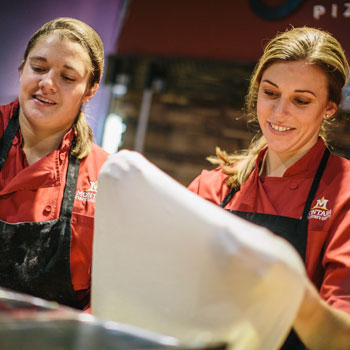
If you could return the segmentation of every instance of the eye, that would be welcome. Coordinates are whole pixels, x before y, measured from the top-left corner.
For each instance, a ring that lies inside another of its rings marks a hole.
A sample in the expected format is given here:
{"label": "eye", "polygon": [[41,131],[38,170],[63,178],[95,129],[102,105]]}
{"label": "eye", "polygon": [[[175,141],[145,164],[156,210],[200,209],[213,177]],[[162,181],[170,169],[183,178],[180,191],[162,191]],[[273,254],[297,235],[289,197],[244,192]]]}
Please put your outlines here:
{"label": "eye", "polygon": [[307,105],[311,102],[310,101],[300,98],[296,98],[295,101],[297,104],[302,105]]}
{"label": "eye", "polygon": [[263,92],[263,93],[269,97],[277,97],[277,94],[274,92],[268,89],[264,89]]}
{"label": "eye", "polygon": [[75,79],[66,75],[62,75],[62,78],[67,81],[72,82],[76,81],[75,80]]}
{"label": "eye", "polygon": [[31,67],[34,72],[40,73],[45,72],[45,68],[44,67],[32,65]]}

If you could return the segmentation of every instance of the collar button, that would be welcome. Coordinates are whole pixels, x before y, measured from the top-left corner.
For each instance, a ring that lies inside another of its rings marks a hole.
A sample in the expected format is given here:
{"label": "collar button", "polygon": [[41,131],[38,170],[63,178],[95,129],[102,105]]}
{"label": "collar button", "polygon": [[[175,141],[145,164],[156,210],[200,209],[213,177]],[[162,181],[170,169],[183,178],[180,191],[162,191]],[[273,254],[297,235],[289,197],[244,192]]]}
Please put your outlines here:
{"label": "collar button", "polygon": [[44,214],[48,215],[51,211],[52,209],[53,208],[49,205],[48,205],[44,208],[44,212],[43,210]]}
{"label": "collar button", "polygon": [[291,190],[295,190],[298,189],[298,183],[294,182],[291,182],[289,185],[289,189]]}

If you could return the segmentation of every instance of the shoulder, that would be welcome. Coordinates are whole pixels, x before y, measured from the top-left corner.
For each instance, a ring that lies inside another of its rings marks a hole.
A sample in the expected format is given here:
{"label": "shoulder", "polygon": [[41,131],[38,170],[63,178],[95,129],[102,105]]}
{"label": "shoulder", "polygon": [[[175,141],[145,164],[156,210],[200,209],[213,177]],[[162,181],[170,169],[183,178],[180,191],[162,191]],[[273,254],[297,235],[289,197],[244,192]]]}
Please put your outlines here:
{"label": "shoulder", "polygon": [[13,112],[17,107],[18,109],[18,101],[17,99],[6,105],[1,105],[0,108],[0,114],[3,116],[7,116],[9,120]]}
{"label": "shoulder", "polygon": [[91,149],[89,153],[81,162],[81,167],[89,172],[94,172],[97,176],[97,174],[100,170],[100,169],[107,159],[109,155],[110,154],[96,144],[92,144],[92,145]]}
{"label": "shoulder", "polygon": [[328,161],[323,175],[320,184],[318,191],[320,195],[328,197],[334,201],[338,208],[344,207],[344,206],[348,207],[348,203],[350,199],[350,189],[349,185],[350,181],[350,160],[331,154]]}
{"label": "shoulder", "polygon": [[87,157],[86,156],[87,161],[91,161],[98,162],[103,164],[105,162],[109,155],[110,154],[101,147],[94,143],[93,143],[90,151]]}
{"label": "shoulder", "polygon": [[5,129],[12,115],[16,108],[18,108],[18,101],[16,98],[16,100],[6,105],[4,105],[0,106],[0,130],[1,136]]}
{"label": "shoulder", "polygon": [[188,187],[189,190],[195,193],[204,198],[212,201],[218,204],[224,196],[229,190],[226,184],[226,181],[229,175],[225,174],[220,167],[213,170],[203,170],[199,176],[195,178],[192,182]]}
{"label": "shoulder", "polygon": [[349,164],[350,164],[350,163],[349,159],[339,156],[333,153],[331,153],[329,159],[330,161],[340,164],[345,164],[343,165]]}
{"label": "shoulder", "polygon": [[195,184],[203,186],[207,184],[208,185],[212,185],[218,182],[226,181],[224,180],[227,179],[228,175],[224,174],[221,168],[222,167],[218,167],[213,170],[205,170],[207,169],[202,170],[200,174],[193,180],[189,186],[190,190],[193,186]]}
{"label": "shoulder", "polygon": [[325,174],[332,179],[346,178],[350,178],[350,160],[347,159],[336,155],[335,154],[331,154],[328,161],[325,171]]}

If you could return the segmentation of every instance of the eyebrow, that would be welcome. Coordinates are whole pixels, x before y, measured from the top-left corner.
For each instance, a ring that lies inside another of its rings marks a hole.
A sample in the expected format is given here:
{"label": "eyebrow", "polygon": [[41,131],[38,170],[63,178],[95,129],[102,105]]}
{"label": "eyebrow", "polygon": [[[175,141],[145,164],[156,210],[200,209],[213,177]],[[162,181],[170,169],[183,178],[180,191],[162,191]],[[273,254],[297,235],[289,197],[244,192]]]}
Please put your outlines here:
{"label": "eyebrow", "polygon": [[[47,59],[41,56],[32,56],[28,58],[31,61],[40,61],[46,63],[47,61]],[[76,69],[71,66],[67,65],[62,66],[67,69],[73,70],[74,71],[78,73],[79,75],[79,73]]]}
{"label": "eyebrow", "polygon": [[[306,90],[298,89],[299,90],[295,90],[295,92],[304,93],[309,93],[316,97],[315,93],[314,92],[310,90]],[[274,83],[267,79],[265,79],[261,82],[266,82],[276,87],[277,89],[278,87],[278,85]]]}

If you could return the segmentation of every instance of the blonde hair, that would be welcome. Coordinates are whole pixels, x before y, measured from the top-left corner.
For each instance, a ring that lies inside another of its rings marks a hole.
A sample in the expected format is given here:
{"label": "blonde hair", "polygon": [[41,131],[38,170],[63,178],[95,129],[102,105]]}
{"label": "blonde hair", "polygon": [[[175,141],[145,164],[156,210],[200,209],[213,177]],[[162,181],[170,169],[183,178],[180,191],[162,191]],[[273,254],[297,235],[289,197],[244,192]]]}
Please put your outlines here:
{"label": "blonde hair", "polygon": [[[328,32],[308,27],[301,27],[299,28],[293,28],[279,34],[266,45],[265,49],[252,74],[248,91],[245,101],[245,107],[248,124],[256,129],[256,133],[248,149],[231,154],[229,154],[217,148],[216,152],[217,156],[207,158],[214,164],[220,164],[224,172],[231,175],[228,179],[228,186],[235,187],[244,183],[253,169],[258,155],[260,151],[266,144],[266,140],[262,134],[258,123],[257,112],[257,101],[258,91],[262,76],[265,70],[271,65],[277,61],[294,61],[303,60],[310,64],[320,67],[326,74],[328,81],[328,100],[334,102],[337,106],[341,101],[342,93],[342,89],[349,77],[349,66],[343,50],[339,42]],[[327,143],[329,136],[329,131],[331,120],[324,120],[320,130],[320,135]]]}
{"label": "blonde hair", "polygon": [[[104,64],[104,49],[101,39],[94,29],[87,24],[77,19],[66,17],[61,17],[52,20],[46,23],[33,34],[27,45],[22,63],[19,70],[22,70],[28,56],[40,37],[52,34],[58,35],[59,39],[67,39],[79,43],[89,55],[91,76],[90,81],[90,87],[100,83],[103,72]],[[81,108],[73,124],[76,134],[76,141],[71,150],[71,154],[81,159],[85,157],[90,152],[93,140],[93,133]]]}

